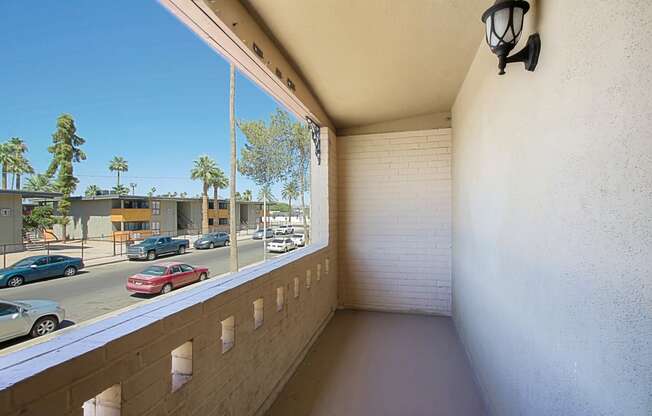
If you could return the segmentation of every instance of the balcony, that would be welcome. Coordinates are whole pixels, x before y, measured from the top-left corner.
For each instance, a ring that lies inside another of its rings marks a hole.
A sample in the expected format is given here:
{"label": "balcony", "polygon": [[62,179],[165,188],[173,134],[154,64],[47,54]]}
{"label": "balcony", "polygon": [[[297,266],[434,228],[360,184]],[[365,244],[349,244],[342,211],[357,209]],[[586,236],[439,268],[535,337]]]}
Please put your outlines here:
{"label": "balcony", "polygon": [[208,217],[213,219],[218,218],[229,218],[229,210],[227,209],[220,209],[216,212],[215,210],[209,209],[208,212]]}
{"label": "balcony", "polygon": [[[321,129],[311,140],[311,246],[231,274],[218,277],[18,347],[0,357],[0,415],[87,415],[103,406],[124,415],[410,415],[583,416],[606,415],[649,416],[651,412],[652,270],[651,148],[650,53],[652,9],[630,0],[621,5],[638,13],[614,13],[612,7],[594,2],[534,1],[524,28],[537,27],[546,46],[534,73],[510,63],[505,76],[497,76],[497,62],[484,43],[480,15],[493,1],[441,2],[363,2],[355,8],[323,2],[161,0],[176,16],[301,118],[318,119]],[[301,68],[309,83],[293,68]]]}
{"label": "balcony", "polygon": [[152,213],[151,208],[111,208],[111,222],[120,222],[143,221],[151,221]]}

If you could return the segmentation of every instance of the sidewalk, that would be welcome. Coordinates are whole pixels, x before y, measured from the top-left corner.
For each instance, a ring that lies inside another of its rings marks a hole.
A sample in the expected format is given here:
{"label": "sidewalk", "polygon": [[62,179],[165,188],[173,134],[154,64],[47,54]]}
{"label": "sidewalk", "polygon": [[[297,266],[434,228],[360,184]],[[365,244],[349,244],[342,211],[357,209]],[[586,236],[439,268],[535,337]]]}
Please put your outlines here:
{"label": "sidewalk", "polygon": [[[49,248],[8,253],[0,260],[0,268],[4,267],[5,261],[7,267],[27,257],[42,255],[61,255],[73,257],[82,257],[86,268],[120,262],[128,260],[126,253],[126,247],[123,245],[116,244],[116,255],[113,254],[114,246],[113,241],[84,241],[83,254],[81,241],[77,240],[73,240],[65,243],[59,242],[54,242],[49,244]],[[184,236],[174,237],[180,239],[187,238],[190,242],[190,246],[187,251],[194,251],[193,244],[199,236],[194,235],[192,236]],[[251,240],[253,233],[248,235],[238,235],[238,241]]]}

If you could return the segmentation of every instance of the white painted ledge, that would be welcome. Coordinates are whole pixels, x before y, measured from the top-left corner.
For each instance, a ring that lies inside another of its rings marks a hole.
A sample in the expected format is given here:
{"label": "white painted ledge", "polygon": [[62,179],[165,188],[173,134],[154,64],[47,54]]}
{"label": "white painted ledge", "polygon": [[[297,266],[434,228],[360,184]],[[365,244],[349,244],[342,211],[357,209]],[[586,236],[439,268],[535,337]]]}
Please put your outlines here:
{"label": "white painted ledge", "polygon": [[328,245],[317,243],[253,266],[219,280],[209,280],[144,304],[140,304],[122,311],[117,311],[111,316],[86,324],[65,329],[40,343],[0,356],[0,390],[4,390],[26,379],[107,344],[194,305],[199,304],[288,265],[302,258],[325,249]]}

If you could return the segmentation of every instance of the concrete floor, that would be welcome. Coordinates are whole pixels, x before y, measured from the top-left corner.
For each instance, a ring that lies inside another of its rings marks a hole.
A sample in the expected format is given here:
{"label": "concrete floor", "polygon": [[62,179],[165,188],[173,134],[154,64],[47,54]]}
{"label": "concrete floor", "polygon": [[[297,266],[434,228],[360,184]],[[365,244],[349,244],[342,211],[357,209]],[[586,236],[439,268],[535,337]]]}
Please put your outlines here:
{"label": "concrete floor", "polygon": [[337,312],[268,412],[267,416],[338,416],[342,415],[461,416],[481,416],[486,414],[469,365],[450,318],[346,310]]}

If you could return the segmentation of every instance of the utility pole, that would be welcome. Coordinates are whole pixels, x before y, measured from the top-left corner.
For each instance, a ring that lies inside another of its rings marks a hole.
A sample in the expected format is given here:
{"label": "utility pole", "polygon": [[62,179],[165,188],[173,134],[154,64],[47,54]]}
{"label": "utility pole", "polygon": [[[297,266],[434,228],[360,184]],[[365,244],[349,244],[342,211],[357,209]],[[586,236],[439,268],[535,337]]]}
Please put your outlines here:
{"label": "utility pole", "polygon": [[266,249],[267,234],[267,193],[263,191],[263,253],[263,259],[266,260],[267,258],[267,247]]}
{"label": "utility pole", "polygon": [[232,62],[230,65],[230,98],[229,102],[230,122],[230,136],[231,152],[230,175],[230,197],[229,204],[230,212],[229,216],[230,244],[230,271],[235,272],[239,270],[238,260],[236,212],[236,183],[237,161],[236,133],[235,130],[235,110],[234,106],[235,90],[235,67]]}

